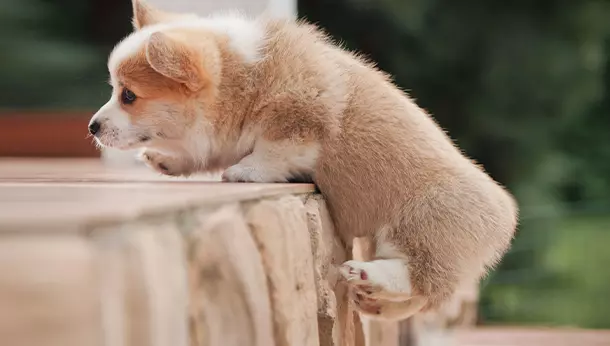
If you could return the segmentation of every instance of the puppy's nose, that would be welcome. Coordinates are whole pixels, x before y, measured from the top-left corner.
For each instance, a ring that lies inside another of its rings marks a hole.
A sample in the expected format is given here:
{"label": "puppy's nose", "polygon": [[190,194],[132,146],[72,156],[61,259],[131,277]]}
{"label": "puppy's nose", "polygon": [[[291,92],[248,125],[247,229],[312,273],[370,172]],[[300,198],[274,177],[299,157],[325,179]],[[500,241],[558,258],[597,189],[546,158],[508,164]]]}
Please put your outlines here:
{"label": "puppy's nose", "polygon": [[99,131],[101,127],[100,123],[96,121],[94,121],[90,123],[88,127],[89,133],[92,135],[96,135]]}

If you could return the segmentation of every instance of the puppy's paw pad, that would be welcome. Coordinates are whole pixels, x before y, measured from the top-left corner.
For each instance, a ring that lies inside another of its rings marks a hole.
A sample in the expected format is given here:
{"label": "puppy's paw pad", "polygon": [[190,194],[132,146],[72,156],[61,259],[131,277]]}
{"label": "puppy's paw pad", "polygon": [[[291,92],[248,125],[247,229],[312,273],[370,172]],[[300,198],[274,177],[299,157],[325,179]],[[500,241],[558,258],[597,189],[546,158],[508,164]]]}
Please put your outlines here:
{"label": "puppy's paw pad", "polygon": [[163,163],[158,163],[157,166],[160,170],[165,172],[169,172],[171,170]]}
{"label": "puppy's paw pad", "polygon": [[368,273],[358,261],[349,261],[340,266],[340,272],[345,279],[349,282],[364,282],[368,280]]}
{"label": "puppy's paw pad", "polygon": [[374,294],[382,290],[381,286],[371,282],[369,272],[364,267],[365,262],[352,261],[348,261],[339,268],[340,273],[347,282],[354,294],[362,296],[367,299],[373,299]]}

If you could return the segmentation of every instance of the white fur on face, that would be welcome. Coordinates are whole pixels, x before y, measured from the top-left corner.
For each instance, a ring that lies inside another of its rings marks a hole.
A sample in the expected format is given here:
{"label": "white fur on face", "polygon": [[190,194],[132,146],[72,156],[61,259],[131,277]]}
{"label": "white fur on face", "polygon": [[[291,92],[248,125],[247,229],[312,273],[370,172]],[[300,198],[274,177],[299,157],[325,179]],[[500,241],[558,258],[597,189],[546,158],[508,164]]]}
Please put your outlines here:
{"label": "white fur on face", "polygon": [[141,50],[146,41],[153,33],[176,28],[199,28],[209,30],[214,33],[228,36],[230,47],[248,63],[253,63],[261,59],[260,50],[264,42],[264,29],[260,23],[255,20],[248,19],[238,13],[227,13],[213,16],[206,18],[192,18],[157,24],[145,27],[140,30],[134,32],[118,44],[111,54],[108,62],[108,66],[112,79],[116,77],[114,74],[121,61],[123,61]]}
{"label": "white fur on face", "polygon": [[99,144],[106,146],[122,149],[126,149],[133,146],[137,143],[137,135],[133,133],[133,131],[128,113],[123,110],[115,96],[113,96],[105,105],[100,108],[96,114],[92,117],[91,122],[96,121],[101,125],[100,130],[96,138]]}
{"label": "white fur on face", "polygon": [[[189,143],[201,137],[196,143],[200,146],[201,151],[210,152],[204,148],[208,148],[212,145],[208,143],[213,134],[209,123],[201,120],[196,128],[192,128],[190,123],[182,115],[189,111],[184,108],[171,103],[166,103],[161,100],[148,102],[144,111],[147,115],[146,117],[131,118],[129,114],[123,110],[115,96],[94,115],[92,121],[97,121],[102,125],[96,137],[101,145],[123,149],[130,149],[144,147],[166,153],[178,153],[191,152]],[[196,118],[206,119],[200,115]]]}
{"label": "white fur on face", "polygon": [[[102,129],[98,135],[98,142],[103,145],[124,149],[144,146],[171,153],[185,152],[199,161],[204,162],[211,158],[228,157],[226,164],[234,164],[251,150],[254,139],[250,136],[244,136],[231,151],[230,155],[225,155],[227,150],[226,145],[213,141],[214,134],[208,124],[201,124],[195,128],[173,122],[180,117],[172,117],[172,114],[164,114],[172,107],[165,107],[161,104],[152,106],[146,111],[147,116],[139,119],[136,123],[130,119],[129,114],[122,109],[114,96],[110,101],[99,110],[92,120],[98,120],[102,125]],[[145,27],[134,32],[118,44],[110,55],[108,65],[112,85],[116,88],[120,87],[117,75],[117,70],[121,63],[141,50],[149,37],[156,32],[178,28],[200,28],[228,38],[229,47],[247,63],[255,63],[261,59],[260,48],[264,45],[265,35],[264,26],[258,21],[246,18],[238,13],[223,13],[206,18],[196,17],[183,18]],[[139,138],[143,134],[152,138],[145,143],[140,143]],[[178,129],[187,129],[187,133],[177,134]],[[155,136],[162,131],[164,136]],[[177,140],[184,135],[183,140]]]}
{"label": "white fur on face", "polygon": [[[117,70],[121,62],[131,57],[141,50],[146,41],[153,33],[176,28],[203,28],[220,35],[226,35],[229,39],[230,47],[248,63],[253,63],[261,59],[259,50],[263,44],[265,35],[263,26],[255,20],[250,20],[237,13],[228,13],[207,18],[189,18],[148,26],[134,32],[118,44],[109,57],[108,64],[111,80],[111,84],[116,88],[120,86],[117,77]],[[163,114],[163,110],[172,108],[158,106],[156,111],[151,108],[148,113],[154,113],[156,124],[140,124],[136,126],[130,120],[129,114],[122,109],[117,99],[113,96],[96,114],[91,121],[96,120],[102,124],[102,129],[98,137],[98,142],[103,145],[119,148],[129,148],[143,145],[138,142],[139,130],[156,126],[170,125],[166,118],[171,118],[171,114]],[[196,140],[198,146],[197,150],[193,150],[192,155],[196,157],[208,157],[217,153],[212,142],[208,143],[210,138],[213,134],[206,128],[194,134],[193,138],[205,138]],[[146,143],[153,146],[159,142],[153,138],[152,142]],[[180,126],[180,124],[171,124],[174,129]],[[170,133],[165,133],[170,137],[175,137]],[[171,129],[165,128],[165,132]]]}

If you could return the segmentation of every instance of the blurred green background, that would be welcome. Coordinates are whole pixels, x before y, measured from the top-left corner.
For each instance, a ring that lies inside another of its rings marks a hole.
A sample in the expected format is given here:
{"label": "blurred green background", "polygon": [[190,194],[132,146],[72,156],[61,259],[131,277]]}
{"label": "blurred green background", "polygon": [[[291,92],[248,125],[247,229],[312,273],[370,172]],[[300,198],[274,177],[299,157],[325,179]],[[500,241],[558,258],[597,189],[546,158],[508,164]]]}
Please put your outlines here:
{"label": "blurred green background", "polygon": [[[500,266],[482,284],[481,323],[534,324],[610,328],[610,253],[607,248],[610,239],[610,1],[578,0],[299,0],[299,15],[319,24],[348,48],[359,50],[396,78],[396,82],[429,111],[467,153],[485,166],[492,176],[509,187],[521,205],[521,226],[513,247]],[[0,72],[0,110],[31,109],[95,109],[106,101],[109,91],[105,61],[113,45],[130,30],[130,2],[125,0],[0,0]]]}

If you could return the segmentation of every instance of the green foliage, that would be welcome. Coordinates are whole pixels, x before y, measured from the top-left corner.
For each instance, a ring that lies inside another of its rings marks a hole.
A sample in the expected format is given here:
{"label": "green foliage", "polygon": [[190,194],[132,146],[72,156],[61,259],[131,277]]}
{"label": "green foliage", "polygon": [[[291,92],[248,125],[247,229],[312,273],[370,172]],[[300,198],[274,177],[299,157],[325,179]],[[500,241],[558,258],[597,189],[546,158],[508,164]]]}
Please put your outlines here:
{"label": "green foliage", "polygon": [[[610,216],[593,213],[580,213],[557,220],[551,234],[542,237],[547,244],[548,250],[531,252],[537,255],[535,266],[503,271],[497,272],[486,284],[482,306],[488,321],[493,323],[516,322],[523,324],[540,324],[577,326],[595,328],[608,328],[608,294],[610,279],[610,272],[607,267],[610,262],[610,253],[605,249],[610,239]],[[528,243],[524,243],[524,239],[518,239],[515,245],[520,249],[514,252],[523,254],[538,247],[538,243],[532,241],[533,237],[527,237]]]}
{"label": "green foliage", "polygon": [[[580,299],[581,303],[590,305],[578,307],[578,295],[610,292],[610,282],[588,278],[605,267],[589,263],[609,260],[598,247],[578,248],[605,240],[610,233],[596,219],[572,220],[565,216],[574,209],[572,203],[587,200],[607,200],[610,195],[610,136],[606,133],[610,127],[610,58],[610,2],[598,0],[569,1],[555,0],[526,1],[448,0],[300,0],[299,14],[317,23],[350,48],[364,52],[384,70],[395,76],[395,81],[429,111],[467,153],[485,166],[492,176],[509,187],[521,205],[522,219],[518,237],[499,269],[488,278],[483,294],[482,312],[484,320],[491,322],[574,324],[587,327],[610,327],[610,323],[596,310],[610,311],[610,300],[593,295],[596,299]],[[606,203],[597,214],[610,214]]]}
{"label": "green foliage", "polygon": [[84,42],[85,23],[79,22],[79,18],[83,17],[82,8],[88,6],[86,1],[74,1],[70,4],[37,0],[0,0],[0,40],[3,44],[0,56],[0,89],[2,93],[2,101],[0,107],[5,109],[24,108],[91,108],[107,97],[105,62],[105,53],[93,45]]}

